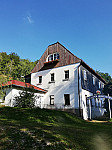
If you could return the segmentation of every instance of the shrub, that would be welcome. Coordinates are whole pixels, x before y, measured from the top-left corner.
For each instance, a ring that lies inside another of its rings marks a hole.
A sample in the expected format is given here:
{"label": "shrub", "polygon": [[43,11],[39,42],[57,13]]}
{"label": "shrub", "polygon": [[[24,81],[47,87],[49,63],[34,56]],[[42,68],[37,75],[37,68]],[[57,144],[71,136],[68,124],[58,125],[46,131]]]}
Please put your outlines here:
{"label": "shrub", "polygon": [[35,103],[37,96],[35,96],[34,91],[34,89],[24,88],[22,92],[19,92],[19,96],[16,95],[13,100],[14,100],[14,107],[31,108],[35,107]]}

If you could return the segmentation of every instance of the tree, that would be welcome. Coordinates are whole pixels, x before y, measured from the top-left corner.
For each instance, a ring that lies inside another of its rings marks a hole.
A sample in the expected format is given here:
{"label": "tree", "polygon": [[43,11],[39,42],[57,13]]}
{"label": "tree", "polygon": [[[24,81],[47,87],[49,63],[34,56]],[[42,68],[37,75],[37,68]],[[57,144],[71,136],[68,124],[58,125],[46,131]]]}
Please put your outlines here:
{"label": "tree", "polygon": [[112,82],[110,82],[106,84],[103,91],[104,94],[106,95],[110,94],[108,95],[112,96]]}
{"label": "tree", "polygon": [[34,62],[32,62],[28,59],[20,59],[20,57],[15,53],[14,52],[8,55],[6,52],[1,52],[0,55],[0,74],[5,75],[8,77],[12,77],[12,79],[22,81],[24,81],[24,78],[21,77],[29,74],[30,74],[31,71],[34,67],[38,61],[38,60]]}
{"label": "tree", "polygon": [[112,81],[112,77],[107,73],[103,73],[99,71],[95,71],[108,83]]}
{"label": "tree", "polygon": [[103,73],[99,71],[95,71],[107,82],[105,85],[103,92],[106,96],[107,95],[110,94],[108,95],[112,96],[112,77],[107,73]]}
{"label": "tree", "polygon": [[35,104],[37,96],[34,94],[34,90],[35,89],[31,88],[30,89],[26,87],[25,89],[24,87],[22,92],[19,92],[19,96],[16,95],[13,100],[14,100],[14,107],[30,108],[36,107],[35,106]]}

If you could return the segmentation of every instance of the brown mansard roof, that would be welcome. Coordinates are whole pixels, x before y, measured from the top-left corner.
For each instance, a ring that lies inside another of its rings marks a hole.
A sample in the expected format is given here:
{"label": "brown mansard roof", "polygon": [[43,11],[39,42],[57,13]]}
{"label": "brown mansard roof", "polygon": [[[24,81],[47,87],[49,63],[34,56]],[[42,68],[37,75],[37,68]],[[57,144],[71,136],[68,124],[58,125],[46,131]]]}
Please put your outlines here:
{"label": "brown mansard roof", "polygon": [[[37,64],[36,65],[31,72],[31,73],[35,73],[36,72],[45,70],[53,68],[55,68],[68,65],[72,64],[79,63],[83,66],[93,74],[97,77],[103,82],[106,83],[104,79],[98,74],[88,65],[81,59],[76,56],[72,53],[66,48],[61,44],[58,42],[57,42],[53,44],[48,46],[48,47],[44,53],[41,57]],[[55,53],[58,52],[60,57],[58,61],[51,61],[46,63],[46,58],[47,60],[48,55]]]}
{"label": "brown mansard roof", "polygon": [[[48,46],[48,47],[44,53],[41,57],[40,59],[34,68],[31,72],[32,73],[39,71],[45,70],[48,69],[55,68],[68,65],[71,64],[77,63],[82,61],[81,60],[81,59],[76,56],[73,54],[61,44],[58,42],[57,42],[53,44]],[[50,65],[48,65],[45,63],[48,56],[49,55],[54,53],[59,53],[60,59],[59,57],[59,61],[55,62],[57,61],[51,61],[53,62],[48,64]]]}

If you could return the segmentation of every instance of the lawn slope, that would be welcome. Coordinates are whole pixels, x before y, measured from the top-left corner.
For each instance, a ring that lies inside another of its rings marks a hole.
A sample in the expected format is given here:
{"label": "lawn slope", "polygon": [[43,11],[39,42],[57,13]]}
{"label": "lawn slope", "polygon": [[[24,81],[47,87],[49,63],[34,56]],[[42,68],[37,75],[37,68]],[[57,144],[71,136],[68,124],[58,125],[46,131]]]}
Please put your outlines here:
{"label": "lawn slope", "polygon": [[30,109],[3,107],[4,108],[0,108],[0,150],[25,150],[23,149],[30,150],[43,150],[41,149],[50,150],[86,150],[84,149],[91,150],[110,150],[112,145],[112,124],[110,123],[97,123],[87,122],[78,118],[75,116],[68,113],[54,110],[39,109],[39,108],[34,109]]}

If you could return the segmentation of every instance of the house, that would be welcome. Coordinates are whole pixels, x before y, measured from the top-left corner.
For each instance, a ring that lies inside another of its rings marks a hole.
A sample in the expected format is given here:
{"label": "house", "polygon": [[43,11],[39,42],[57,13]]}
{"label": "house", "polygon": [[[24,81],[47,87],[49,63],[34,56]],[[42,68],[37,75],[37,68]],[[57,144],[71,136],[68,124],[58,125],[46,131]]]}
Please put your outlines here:
{"label": "house", "polygon": [[101,94],[104,87],[105,81],[105,80],[91,68],[82,60],[73,54],[61,44],[58,42],[48,46],[44,53],[34,68],[31,72],[31,74],[26,76],[25,79],[26,82],[39,87],[43,89],[48,91],[44,96],[42,100],[41,101],[41,108],[56,109],[62,110],[71,111],[86,120],[90,118],[90,110],[89,106],[91,105],[92,117],[93,118],[101,116],[104,114],[105,110],[103,107],[104,103],[104,99],[102,99],[92,98],[89,102],[87,98],[88,97],[92,96],[97,93],[95,91],[100,90]]}
{"label": "house", "polygon": [[47,91],[40,88],[36,86],[32,85],[28,83],[23,82],[15,80],[11,80],[13,81],[9,81],[3,85],[2,84],[2,88],[5,94],[4,98],[0,100],[0,102],[2,105],[9,106],[13,107],[15,102],[14,99],[15,96],[19,96],[20,92],[21,92],[25,89],[23,88],[27,88],[29,92],[31,88],[32,89],[33,89],[35,97],[36,95],[36,100],[35,105],[39,107],[41,107],[41,101]]}

